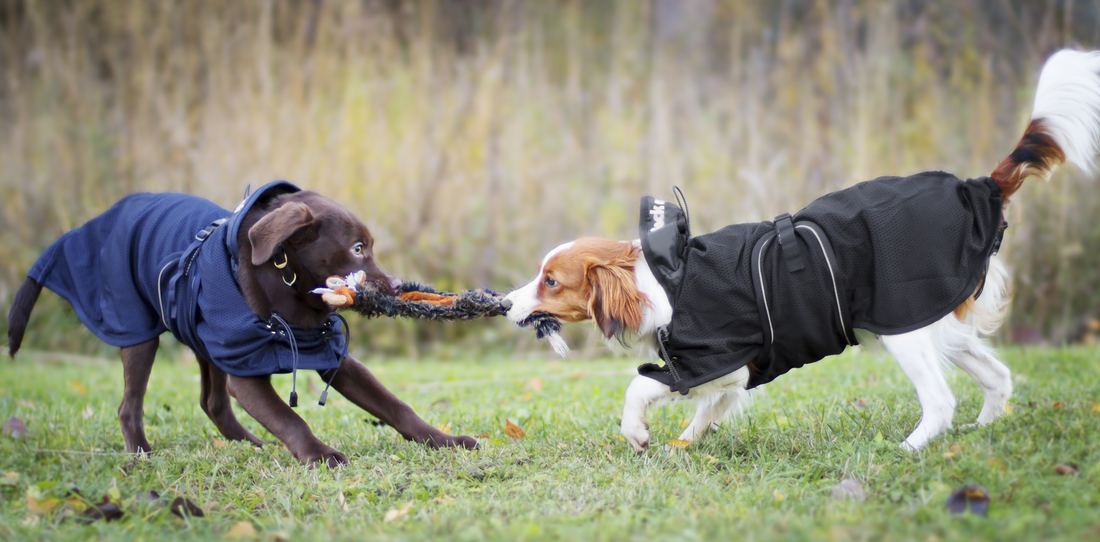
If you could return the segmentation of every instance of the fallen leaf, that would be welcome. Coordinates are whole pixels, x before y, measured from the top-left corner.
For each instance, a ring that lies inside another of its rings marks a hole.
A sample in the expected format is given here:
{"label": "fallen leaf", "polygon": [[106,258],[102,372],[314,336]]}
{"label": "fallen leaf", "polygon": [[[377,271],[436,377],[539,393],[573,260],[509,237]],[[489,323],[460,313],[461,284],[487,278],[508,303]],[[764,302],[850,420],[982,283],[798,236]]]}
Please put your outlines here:
{"label": "fallen leaf", "polygon": [[678,449],[686,449],[691,443],[691,441],[683,440],[679,439],[675,439],[668,442],[668,445]]}
{"label": "fallen leaf", "polygon": [[26,435],[29,433],[26,425],[24,421],[13,416],[6,421],[5,421],[2,427],[3,433],[12,437],[13,438],[18,438]]}
{"label": "fallen leaf", "polygon": [[450,435],[451,433],[452,427],[451,423],[448,422],[438,427],[440,431],[446,434]]}
{"label": "fallen leaf", "polygon": [[479,433],[475,435],[474,436],[478,438],[489,438],[492,436],[491,433],[485,432],[481,433]]}
{"label": "fallen leaf", "polygon": [[958,443],[953,443],[949,448],[947,453],[946,451],[943,455],[944,458],[950,458],[958,454],[962,453],[962,446]]}
{"label": "fallen leaf", "polygon": [[19,473],[14,471],[4,472],[0,479],[0,485],[9,485],[13,486],[17,484],[20,477]]}
{"label": "fallen leaf", "polygon": [[28,512],[46,513],[50,512],[60,504],[60,500],[52,498],[40,500],[35,496],[28,494],[27,497],[27,508]]}
{"label": "fallen leaf", "polygon": [[87,395],[88,391],[86,387],[80,382],[73,379],[70,384],[72,389],[76,392],[82,395]]}
{"label": "fallen leaf", "polygon": [[684,429],[691,423],[692,419],[690,418],[685,418],[680,422],[679,427],[680,429]]}
{"label": "fallen leaf", "polygon": [[224,448],[228,446],[228,444],[226,441],[215,438],[212,438],[213,444],[216,448]]}
{"label": "fallen leaf", "polygon": [[256,533],[256,529],[249,521],[242,521],[235,524],[227,531],[225,536],[229,538],[239,539],[255,537]]}
{"label": "fallen leaf", "polygon": [[119,519],[124,515],[119,506],[113,503],[102,503],[88,507],[83,513],[81,517],[82,522],[89,523],[100,520],[113,521]]}
{"label": "fallen leaf", "polygon": [[1065,402],[1061,401],[1057,401],[1053,403],[1052,407],[1055,409],[1061,409],[1065,407]]}
{"label": "fallen leaf", "polygon": [[399,509],[389,509],[384,516],[384,522],[391,522],[399,519],[407,515],[413,504],[411,501],[405,504]]}
{"label": "fallen leaf", "polygon": [[980,486],[974,485],[969,485],[964,487],[956,489],[949,497],[946,503],[948,510],[953,514],[959,514],[968,511],[976,515],[983,516],[987,516],[990,499],[988,492]]}
{"label": "fallen leaf", "polygon": [[528,400],[532,398],[533,398],[533,394],[529,392],[527,393],[525,393],[519,397],[521,397],[521,399]]}
{"label": "fallen leaf", "polygon": [[542,379],[537,377],[534,377],[527,381],[525,388],[529,389],[536,393],[541,393],[543,390],[544,383]]}
{"label": "fallen leaf", "polygon": [[514,439],[519,439],[524,438],[525,434],[524,430],[510,420],[506,419],[506,423],[504,431],[506,434]]}
{"label": "fallen leaf", "polygon": [[169,507],[171,513],[181,518],[185,518],[186,516],[195,517],[204,517],[205,515],[204,510],[190,500],[181,496],[173,500]]}
{"label": "fallen leaf", "polygon": [[116,502],[116,503],[121,501],[121,495],[119,490],[116,485],[115,487],[109,487],[106,494],[102,498],[103,502]]}
{"label": "fallen leaf", "polygon": [[87,406],[82,412],[82,417],[86,420],[94,416],[94,412],[90,406]]}
{"label": "fallen leaf", "polygon": [[1063,463],[1065,464],[1060,464],[1055,467],[1054,470],[1057,474],[1066,476],[1067,475],[1074,475],[1078,474],[1079,470],[1078,466],[1074,464],[1070,463]]}
{"label": "fallen leaf", "polygon": [[1092,403],[1092,406],[1091,411],[1094,413],[1100,413],[1100,403]]}
{"label": "fallen leaf", "polygon": [[851,499],[861,503],[866,500],[866,495],[861,482],[852,478],[847,478],[833,486],[831,490],[831,497],[835,500]]}

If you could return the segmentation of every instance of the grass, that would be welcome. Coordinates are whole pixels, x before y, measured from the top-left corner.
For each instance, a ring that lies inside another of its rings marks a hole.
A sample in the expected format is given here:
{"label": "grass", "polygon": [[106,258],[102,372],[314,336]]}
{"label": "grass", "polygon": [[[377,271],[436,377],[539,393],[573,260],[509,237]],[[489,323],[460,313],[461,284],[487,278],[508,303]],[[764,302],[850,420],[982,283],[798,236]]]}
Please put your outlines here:
{"label": "grass", "polygon": [[[146,461],[126,457],[115,414],[121,387],[121,366],[107,361],[58,362],[31,355],[0,365],[0,416],[25,419],[31,434],[22,438],[0,437],[0,539],[170,540],[218,538],[246,521],[260,540],[485,539],[803,539],[828,540],[1081,539],[1100,536],[1100,456],[1094,442],[1100,431],[1100,371],[1094,348],[1007,350],[1005,360],[1015,370],[1016,394],[1008,416],[992,426],[951,431],[918,455],[903,453],[896,446],[919,419],[919,409],[907,379],[883,352],[851,353],[790,373],[759,395],[748,416],[727,424],[720,432],[683,450],[654,449],[642,457],[630,452],[617,431],[621,398],[634,363],[626,358],[576,362],[500,359],[443,363],[392,361],[370,363],[373,370],[429,422],[482,438],[478,452],[434,451],[403,441],[391,429],[366,423],[368,416],[338,397],[322,409],[311,400],[320,392],[304,384],[302,414],[323,440],[348,454],[352,464],[336,471],[304,469],[279,444],[258,448],[223,441],[197,406],[197,368],[192,364],[163,359],[154,372],[146,402],[146,427],[158,453]],[[92,499],[116,493],[127,516],[117,522],[83,525],[68,519],[65,505],[45,514],[28,511],[27,490],[45,501],[69,483]],[[208,510],[206,518],[178,519],[165,511],[129,503],[142,489],[184,495]],[[993,498],[988,517],[948,515],[944,502],[952,489],[973,482],[988,488]],[[675,406],[653,411],[650,419],[656,443],[674,439],[689,410]],[[974,420],[980,407],[980,393],[960,372],[952,384],[959,396],[958,425]],[[848,476],[861,481],[868,495],[865,502],[832,500],[829,489]],[[521,426],[527,435],[518,441],[503,433],[506,418]],[[1081,467],[1078,475],[1062,477],[1053,469],[1064,462]],[[271,438],[238,408],[243,423],[262,437]],[[387,523],[386,513],[407,506],[407,514]],[[279,388],[289,392],[289,378],[279,378]]]}

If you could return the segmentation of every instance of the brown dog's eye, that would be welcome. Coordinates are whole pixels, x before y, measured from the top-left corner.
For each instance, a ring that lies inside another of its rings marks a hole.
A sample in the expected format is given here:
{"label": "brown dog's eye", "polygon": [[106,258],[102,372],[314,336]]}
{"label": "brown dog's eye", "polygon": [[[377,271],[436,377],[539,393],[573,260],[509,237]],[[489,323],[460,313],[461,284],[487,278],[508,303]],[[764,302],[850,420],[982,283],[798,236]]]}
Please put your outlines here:
{"label": "brown dog's eye", "polygon": [[546,286],[550,287],[551,288],[555,287],[559,284],[558,283],[552,276],[547,275],[544,282]]}
{"label": "brown dog's eye", "polygon": [[354,255],[362,255],[363,251],[363,244],[361,243],[357,243],[357,244],[353,246],[351,250]]}

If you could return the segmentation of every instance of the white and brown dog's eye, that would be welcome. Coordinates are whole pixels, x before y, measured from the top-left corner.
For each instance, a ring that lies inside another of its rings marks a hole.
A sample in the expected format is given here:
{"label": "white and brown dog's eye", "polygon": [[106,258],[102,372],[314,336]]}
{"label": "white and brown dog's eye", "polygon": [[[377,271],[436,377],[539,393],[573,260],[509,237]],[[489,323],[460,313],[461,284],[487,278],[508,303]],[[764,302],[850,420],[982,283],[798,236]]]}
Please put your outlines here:
{"label": "white and brown dog's eye", "polygon": [[354,255],[359,256],[363,254],[364,250],[364,248],[363,243],[358,243],[352,247],[351,251]]}
{"label": "white and brown dog's eye", "polygon": [[544,281],[544,282],[546,286],[551,288],[555,287],[559,284],[558,283],[552,276],[548,275],[547,275]]}

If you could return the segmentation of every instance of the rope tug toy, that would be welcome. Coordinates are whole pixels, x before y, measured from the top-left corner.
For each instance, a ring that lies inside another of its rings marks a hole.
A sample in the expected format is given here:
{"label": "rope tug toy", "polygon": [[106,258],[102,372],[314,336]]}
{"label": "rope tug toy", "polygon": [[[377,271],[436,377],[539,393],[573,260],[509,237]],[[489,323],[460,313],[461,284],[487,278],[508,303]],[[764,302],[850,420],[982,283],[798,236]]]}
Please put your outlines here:
{"label": "rope tug toy", "polygon": [[429,320],[465,320],[502,315],[506,312],[500,306],[501,296],[488,289],[468,290],[460,293],[438,292],[430,287],[413,282],[403,283],[396,296],[379,291],[377,287],[366,282],[364,272],[360,271],[345,278],[334,276],[326,280],[326,288],[315,288],[311,293],[320,294],[326,303],[336,309],[350,309],[366,317],[402,317]]}
{"label": "rope tug toy", "polygon": [[[333,276],[326,279],[326,287],[313,289],[312,293],[321,295],[326,303],[335,309],[349,309],[369,318],[378,317],[401,317],[426,320],[469,320],[484,317],[502,316],[506,312],[500,305],[501,295],[487,289],[467,290],[459,293],[439,292],[428,286],[412,282],[404,282],[395,296],[381,292],[372,284],[367,284],[365,273],[360,271],[344,277]],[[520,325],[535,328],[538,339],[547,339],[555,351],[563,356],[568,352],[568,346],[560,335],[561,321],[546,313],[536,312]]]}

